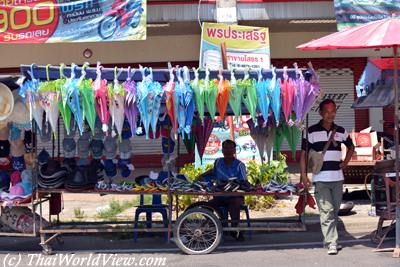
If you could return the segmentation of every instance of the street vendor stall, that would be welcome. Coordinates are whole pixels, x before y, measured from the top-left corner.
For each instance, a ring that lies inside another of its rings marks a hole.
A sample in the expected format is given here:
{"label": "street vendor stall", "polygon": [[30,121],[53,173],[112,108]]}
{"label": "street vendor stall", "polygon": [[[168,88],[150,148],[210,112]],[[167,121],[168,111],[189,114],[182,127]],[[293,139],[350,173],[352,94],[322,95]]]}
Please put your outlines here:
{"label": "street vendor stall", "polygon": [[[278,184],[272,180],[267,184],[238,184],[228,186],[219,184],[209,185],[196,181],[190,181],[180,178],[169,171],[167,177],[145,178],[143,183],[139,182],[117,186],[111,180],[117,175],[115,160],[119,162],[119,175],[130,174],[130,139],[138,124],[148,137],[155,136],[158,121],[166,112],[170,120],[171,136],[175,137],[190,138],[194,117],[210,116],[212,121],[217,114],[222,117],[227,114],[251,114],[255,122],[259,121],[258,111],[264,118],[264,123],[256,123],[258,127],[285,128],[300,127],[319,93],[317,78],[312,69],[307,81],[300,69],[244,71],[200,71],[184,68],[157,70],[142,68],[138,71],[102,68],[99,63],[97,68],[79,67],[74,64],[70,67],[60,66],[21,66],[21,71],[26,79],[21,85],[20,92],[30,109],[34,125],[38,126],[38,135],[42,135],[46,128],[51,133],[57,133],[60,119],[64,121],[63,151],[53,158],[37,155],[39,165],[36,170],[39,188],[37,194],[38,199],[54,194],[66,192],[96,194],[162,194],[168,196],[168,224],[162,227],[148,228],[134,228],[133,222],[95,222],[40,224],[41,243],[44,253],[52,253],[50,241],[63,234],[111,232],[168,232],[168,237],[173,231],[175,243],[185,252],[191,254],[208,254],[217,247],[221,239],[222,231],[242,230],[261,231],[301,231],[305,230],[304,217],[288,222],[265,222],[249,227],[222,227],[221,218],[218,211],[199,206],[188,209],[176,218],[176,222],[172,221],[173,196],[184,195],[195,195],[212,196],[223,195],[290,196],[297,193],[297,188],[291,184]],[[285,108],[285,120],[281,114],[281,95],[287,92],[289,86],[292,90],[293,105]],[[167,170],[172,170],[173,158],[166,157]],[[78,146],[74,142],[74,130],[79,133]],[[102,149],[96,149],[100,139],[103,143]],[[265,105],[262,101],[271,101],[271,107]],[[298,116],[286,116],[294,110]],[[242,97],[236,99],[237,91],[241,91]],[[91,142],[91,152],[84,149]],[[48,125],[40,128],[43,122],[48,120]],[[275,138],[282,139],[278,130]],[[102,178],[103,168],[106,178]],[[63,166],[59,163],[63,157]],[[59,142],[62,137],[58,135]]]}

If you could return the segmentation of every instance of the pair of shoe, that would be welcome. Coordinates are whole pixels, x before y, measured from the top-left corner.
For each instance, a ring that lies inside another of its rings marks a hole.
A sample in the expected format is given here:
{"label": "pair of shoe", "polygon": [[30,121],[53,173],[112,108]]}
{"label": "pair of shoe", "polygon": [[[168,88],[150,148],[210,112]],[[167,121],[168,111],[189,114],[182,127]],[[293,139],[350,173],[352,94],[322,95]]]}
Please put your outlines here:
{"label": "pair of shoe", "polygon": [[338,251],[342,249],[342,246],[340,245],[329,245],[328,250],[328,255],[334,255],[338,254]]}
{"label": "pair of shoe", "polygon": [[230,235],[237,241],[245,241],[245,239],[243,233],[239,231],[233,231],[235,232],[231,232]]}

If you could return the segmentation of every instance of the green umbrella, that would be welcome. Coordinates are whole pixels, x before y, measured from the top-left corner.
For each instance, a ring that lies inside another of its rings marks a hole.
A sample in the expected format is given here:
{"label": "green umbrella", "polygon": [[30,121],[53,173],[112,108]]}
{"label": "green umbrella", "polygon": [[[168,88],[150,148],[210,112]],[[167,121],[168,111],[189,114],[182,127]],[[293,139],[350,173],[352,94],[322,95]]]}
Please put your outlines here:
{"label": "green umbrella", "polygon": [[257,96],[256,91],[255,80],[253,79],[248,79],[246,80],[241,80],[237,81],[237,86],[242,88],[243,94],[243,101],[245,104],[252,118],[256,121],[257,119],[256,106],[257,108]]}
{"label": "green umbrella", "polygon": [[67,92],[65,88],[66,79],[59,79],[55,81],[56,87],[56,89],[60,95],[58,105],[60,112],[62,118],[64,122],[65,128],[68,134],[70,133],[71,115],[71,111],[68,105],[67,104]]}
{"label": "green umbrella", "polygon": [[206,85],[205,80],[199,80],[199,76],[198,71],[197,69],[193,68],[195,74],[195,78],[190,84],[192,88],[195,95],[195,99],[197,111],[200,119],[203,124],[204,121],[204,114],[205,94],[205,89]]}
{"label": "green umbrella", "polygon": [[[301,132],[297,126],[295,125],[290,126],[286,122],[282,124],[283,130],[283,134],[288,142],[290,148],[292,152],[292,157],[294,161],[296,159],[296,155],[297,145],[300,139],[301,133]],[[293,114],[292,119],[294,121],[295,121],[295,117]]]}
{"label": "green umbrella", "polygon": [[81,98],[81,104],[83,111],[83,119],[87,121],[91,130],[93,135],[95,131],[96,111],[94,99],[95,99],[94,92],[92,86],[92,80],[90,79],[85,79],[80,83],[79,88],[82,97]]}
{"label": "green umbrella", "polygon": [[243,93],[243,87],[241,86],[237,86],[237,82],[235,77],[234,76],[233,72],[231,72],[231,89],[229,95],[229,104],[231,108],[232,109],[238,123],[239,123],[239,118],[242,114],[241,106]]}
{"label": "green umbrella", "polygon": [[281,147],[284,137],[283,128],[281,124],[280,126],[273,128],[274,130],[274,148],[276,152],[277,157],[278,159],[280,154],[281,148]]}
{"label": "green umbrella", "polygon": [[207,86],[205,88],[205,101],[207,108],[209,114],[213,121],[215,118],[217,108],[216,101],[216,100],[218,89],[218,81],[216,80],[208,80],[208,82],[207,79],[205,81]]}

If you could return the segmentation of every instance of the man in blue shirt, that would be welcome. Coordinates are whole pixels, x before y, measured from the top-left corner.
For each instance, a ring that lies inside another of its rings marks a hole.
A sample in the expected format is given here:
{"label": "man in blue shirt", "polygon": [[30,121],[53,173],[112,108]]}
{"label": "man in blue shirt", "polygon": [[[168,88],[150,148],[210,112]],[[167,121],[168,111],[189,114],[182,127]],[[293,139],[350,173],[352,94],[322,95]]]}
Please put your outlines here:
{"label": "man in blue shirt", "polygon": [[[246,168],[245,164],[237,159],[235,158],[236,152],[236,143],[231,140],[225,140],[222,145],[222,152],[224,157],[216,159],[214,163],[214,168],[202,174],[198,179],[202,179],[207,176],[211,176],[219,182],[228,182],[229,178],[235,177],[240,180],[247,181]],[[212,199],[209,203],[218,209],[221,207],[225,207],[228,209],[232,222],[232,227],[237,227],[240,219],[240,208],[244,202],[244,196],[217,196]],[[232,235],[235,239],[240,241],[244,240],[243,234],[240,232],[233,232]]]}

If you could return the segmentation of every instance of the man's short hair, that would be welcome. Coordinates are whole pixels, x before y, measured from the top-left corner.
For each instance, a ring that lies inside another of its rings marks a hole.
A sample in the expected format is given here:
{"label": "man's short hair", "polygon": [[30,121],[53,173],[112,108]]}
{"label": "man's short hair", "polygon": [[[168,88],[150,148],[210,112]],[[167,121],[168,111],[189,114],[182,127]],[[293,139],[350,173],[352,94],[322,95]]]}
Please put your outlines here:
{"label": "man's short hair", "polygon": [[236,143],[233,141],[229,139],[225,140],[222,144],[222,147],[226,147],[228,145],[233,145],[231,146],[236,147]]}
{"label": "man's short hair", "polygon": [[324,106],[331,104],[332,104],[336,106],[336,103],[331,99],[326,99],[322,101],[319,105],[319,110],[323,110]]}

